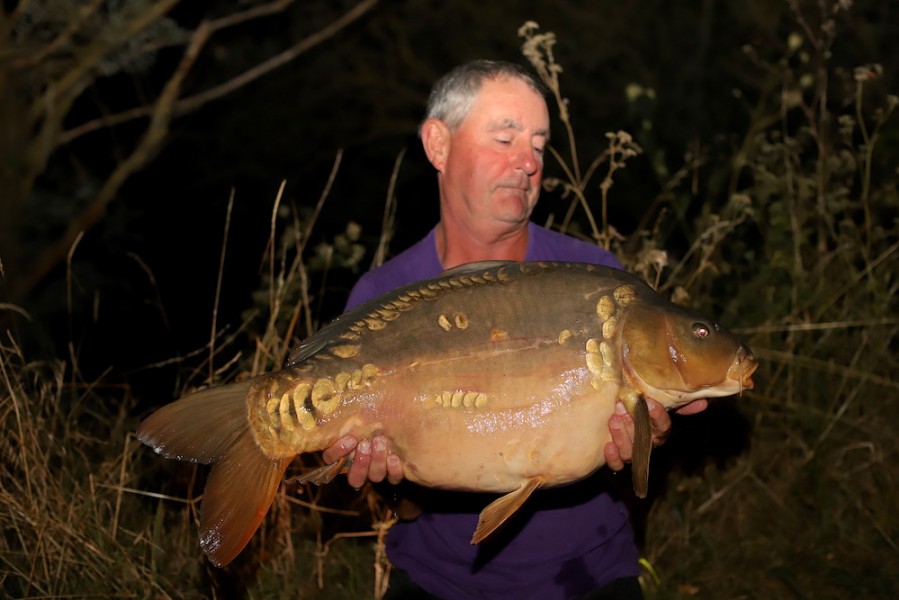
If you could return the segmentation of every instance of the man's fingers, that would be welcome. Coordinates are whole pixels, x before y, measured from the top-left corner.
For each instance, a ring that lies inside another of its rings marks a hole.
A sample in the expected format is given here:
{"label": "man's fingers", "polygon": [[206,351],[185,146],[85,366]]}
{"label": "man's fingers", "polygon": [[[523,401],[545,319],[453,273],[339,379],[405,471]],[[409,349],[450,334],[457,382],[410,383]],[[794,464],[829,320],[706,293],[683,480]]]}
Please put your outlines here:
{"label": "man's fingers", "polygon": [[371,443],[367,440],[362,440],[356,449],[355,455],[349,471],[347,474],[347,480],[350,485],[358,490],[368,479],[370,463],[372,459],[371,450]]}
{"label": "man's fingers", "polygon": [[387,473],[387,441],[385,437],[381,435],[377,435],[372,439],[371,448],[371,459],[368,472],[368,478],[373,482],[377,483],[383,481]]}
{"label": "man's fingers", "polygon": [[348,455],[351,459],[350,466],[346,473],[347,481],[352,487],[358,489],[369,480],[376,483],[382,481],[386,478],[391,484],[396,484],[403,480],[404,475],[402,462],[397,455],[389,452],[389,442],[385,435],[377,434],[370,440],[358,440],[352,435],[347,435],[341,438],[323,452],[322,457],[326,464],[331,464]]}
{"label": "man's fingers", "polygon": [[604,449],[604,455],[607,466],[614,471],[620,471],[624,468],[625,464],[621,457],[616,444],[610,441],[605,444]]}
{"label": "man's fingers", "polygon": [[692,415],[704,411],[708,406],[708,399],[698,399],[674,411],[681,415]]}
{"label": "man's fingers", "polygon": [[617,448],[617,454],[619,459],[624,462],[629,462],[632,456],[634,429],[633,421],[627,413],[623,405],[620,401],[616,403],[616,413],[611,416],[609,420],[609,427],[612,438],[612,442]]}
{"label": "man's fingers", "polygon": [[671,428],[671,419],[668,413],[661,404],[654,400],[647,398],[646,400],[649,411],[651,425],[653,446],[657,446],[663,443],[667,437]]}
{"label": "man's fingers", "polygon": [[397,454],[389,453],[387,457],[387,478],[390,483],[395,485],[400,483],[404,477],[402,462]]}
{"label": "man's fingers", "polygon": [[331,464],[348,455],[357,447],[357,439],[351,435],[346,435],[338,440],[324,451],[322,455],[323,461],[327,464]]}

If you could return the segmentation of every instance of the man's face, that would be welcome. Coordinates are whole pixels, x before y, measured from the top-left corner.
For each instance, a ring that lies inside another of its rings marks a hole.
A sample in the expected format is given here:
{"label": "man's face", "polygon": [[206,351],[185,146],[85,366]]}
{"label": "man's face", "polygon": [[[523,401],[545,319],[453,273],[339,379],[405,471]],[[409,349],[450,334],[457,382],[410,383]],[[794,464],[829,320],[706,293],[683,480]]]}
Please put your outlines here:
{"label": "man's face", "polygon": [[548,141],[549,117],[545,100],[524,82],[510,78],[484,81],[477,97],[461,125],[452,133],[443,174],[444,195],[450,210],[473,219],[488,219],[508,224],[519,224],[527,222],[539,196],[542,174],[544,149]]}

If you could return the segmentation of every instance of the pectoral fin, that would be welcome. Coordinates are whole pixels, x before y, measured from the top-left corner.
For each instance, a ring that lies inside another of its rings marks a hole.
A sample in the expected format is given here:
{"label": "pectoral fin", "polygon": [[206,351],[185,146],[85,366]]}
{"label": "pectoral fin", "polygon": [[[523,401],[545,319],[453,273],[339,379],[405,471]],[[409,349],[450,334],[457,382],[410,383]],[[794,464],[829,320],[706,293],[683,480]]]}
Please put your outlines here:
{"label": "pectoral fin", "polygon": [[480,514],[477,527],[471,540],[471,544],[478,544],[489,536],[513,514],[517,511],[532,493],[541,486],[544,480],[542,477],[533,477],[523,483],[518,489],[503,496],[488,505]]}
{"label": "pectoral fin", "polygon": [[631,407],[628,408],[634,423],[634,435],[632,457],[632,479],[635,495],[640,498],[645,498],[648,491],[648,483],[650,456],[652,448],[652,438],[651,425],[648,406],[644,397],[641,395],[636,397]]}

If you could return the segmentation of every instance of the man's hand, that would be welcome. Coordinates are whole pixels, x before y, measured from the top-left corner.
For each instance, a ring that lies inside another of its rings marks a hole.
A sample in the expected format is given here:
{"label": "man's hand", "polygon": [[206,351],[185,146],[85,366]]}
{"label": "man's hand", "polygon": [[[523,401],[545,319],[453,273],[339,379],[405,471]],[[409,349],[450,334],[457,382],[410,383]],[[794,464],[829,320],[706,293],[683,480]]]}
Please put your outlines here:
{"label": "man's hand", "polygon": [[339,439],[323,452],[323,459],[326,464],[331,464],[343,457],[350,455],[352,462],[347,475],[347,481],[353,487],[358,489],[368,480],[376,483],[382,481],[386,478],[391,484],[398,484],[403,478],[403,471],[401,459],[395,454],[388,452],[388,439],[383,435],[377,434],[370,441],[364,439],[360,441],[350,434]]}
{"label": "man's hand", "polygon": [[[615,471],[619,471],[623,469],[626,463],[630,462],[632,457],[634,430],[634,424],[632,419],[621,402],[616,400],[616,411],[609,420],[609,428],[613,439],[604,446],[604,455],[608,466]],[[671,427],[671,419],[667,412],[657,401],[646,398],[650,418],[653,437],[653,446],[658,446],[664,442]],[[674,411],[680,414],[687,415],[696,414],[707,408],[709,402],[703,398],[692,402]]]}

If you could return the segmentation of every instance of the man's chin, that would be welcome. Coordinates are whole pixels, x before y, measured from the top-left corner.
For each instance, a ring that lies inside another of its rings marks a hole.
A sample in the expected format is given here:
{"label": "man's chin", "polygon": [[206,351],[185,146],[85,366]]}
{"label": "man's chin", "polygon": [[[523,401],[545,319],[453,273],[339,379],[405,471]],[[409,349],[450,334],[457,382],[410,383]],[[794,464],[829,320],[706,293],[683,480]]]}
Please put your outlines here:
{"label": "man's chin", "polygon": [[523,224],[528,222],[533,208],[525,199],[514,197],[507,197],[495,205],[494,210],[494,218],[500,221],[511,224]]}

